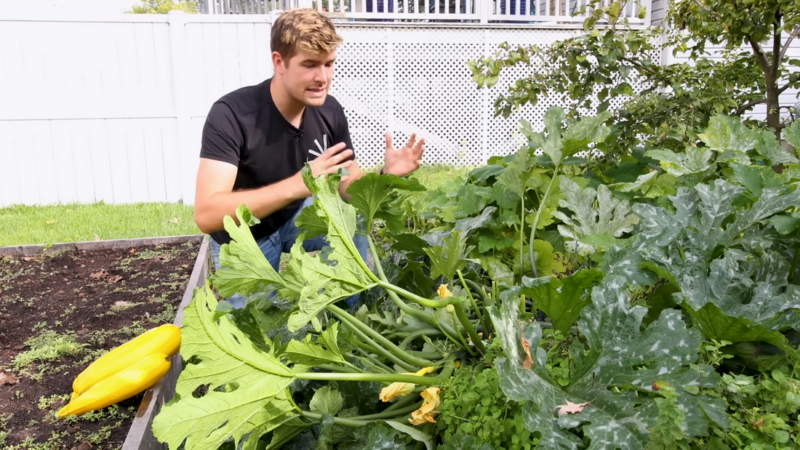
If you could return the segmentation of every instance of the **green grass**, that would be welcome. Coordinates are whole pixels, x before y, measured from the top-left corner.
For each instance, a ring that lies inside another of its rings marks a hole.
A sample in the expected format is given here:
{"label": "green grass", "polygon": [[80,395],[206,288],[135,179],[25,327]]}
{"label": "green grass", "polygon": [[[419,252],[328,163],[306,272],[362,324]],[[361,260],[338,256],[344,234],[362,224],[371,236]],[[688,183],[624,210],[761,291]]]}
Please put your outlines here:
{"label": "green grass", "polygon": [[93,241],[98,237],[103,240],[195,234],[201,233],[193,221],[193,206],[174,203],[144,203],[113,205],[102,203],[74,204],[47,206],[24,206],[16,205],[0,209],[0,246],[35,244],[48,244],[66,242]]}
{"label": "green grass", "polygon": [[[201,233],[194,223],[192,206],[174,203],[142,203],[113,205],[102,203],[91,204],[73,204],[49,206],[25,206],[17,205],[0,209],[0,246],[36,244],[44,245],[65,242],[92,241],[98,237],[103,240],[182,235]],[[414,177],[430,190],[438,188],[444,181],[467,173],[471,168],[455,168],[451,166],[436,165],[422,167],[414,173]]]}

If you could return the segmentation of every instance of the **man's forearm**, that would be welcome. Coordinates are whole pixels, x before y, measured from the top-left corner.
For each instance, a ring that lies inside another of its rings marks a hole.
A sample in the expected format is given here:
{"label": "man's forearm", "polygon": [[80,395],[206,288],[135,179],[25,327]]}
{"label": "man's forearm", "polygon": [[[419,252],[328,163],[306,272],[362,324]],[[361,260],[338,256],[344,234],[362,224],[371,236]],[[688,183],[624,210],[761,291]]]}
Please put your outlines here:
{"label": "man's forearm", "polygon": [[226,215],[236,218],[235,214],[236,208],[243,203],[249,208],[255,217],[262,219],[282,209],[295,200],[307,197],[311,194],[306,187],[299,173],[289,178],[261,188],[251,190],[216,193],[201,201],[196,201],[194,217],[199,228],[205,233],[209,233],[223,229],[223,220]]}

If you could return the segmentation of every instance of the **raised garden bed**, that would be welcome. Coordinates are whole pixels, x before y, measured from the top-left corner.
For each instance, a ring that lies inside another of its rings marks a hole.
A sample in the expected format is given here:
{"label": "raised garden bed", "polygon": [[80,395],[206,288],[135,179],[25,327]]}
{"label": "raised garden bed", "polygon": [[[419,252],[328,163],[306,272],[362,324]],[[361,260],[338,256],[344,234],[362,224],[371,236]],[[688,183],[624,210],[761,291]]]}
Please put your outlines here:
{"label": "raised garden bed", "polygon": [[173,370],[152,389],[111,407],[76,418],[61,421],[53,414],[68,401],[74,377],[101,354],[148,329],[164,323],[181,323],[181,308],[190,301],[193,288],[206,280],[208,264],[207,243],[199,235],[177,237],[88,242],[71,244],[57,244],[47,248],[40,246],[0,247],[0,404],[6,405],[0,413],[0,448],[30,448],[33,444],[46,448],[84,449],[113,448],[153,448],[156,443],[149,434],[149,421],[165,399],[169,399],[180,367],[178,354],[173,362]]}

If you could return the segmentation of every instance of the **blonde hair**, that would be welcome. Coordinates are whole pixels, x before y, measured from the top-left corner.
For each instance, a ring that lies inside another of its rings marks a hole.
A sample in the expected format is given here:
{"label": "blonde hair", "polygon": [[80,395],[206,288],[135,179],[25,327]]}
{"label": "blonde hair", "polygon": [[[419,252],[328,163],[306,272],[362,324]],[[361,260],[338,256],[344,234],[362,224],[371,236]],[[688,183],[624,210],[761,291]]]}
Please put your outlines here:
{"label": "blonde hair", "polygon": [[319,12],[313,9],[293,9],[281,14],[274,23],[271,32],[271,50],[276,51],[285,59],[289,59],[299,50],[315,54],[323,54],[332,52],[342,43],[342,39],[337,33],[331,20]]}

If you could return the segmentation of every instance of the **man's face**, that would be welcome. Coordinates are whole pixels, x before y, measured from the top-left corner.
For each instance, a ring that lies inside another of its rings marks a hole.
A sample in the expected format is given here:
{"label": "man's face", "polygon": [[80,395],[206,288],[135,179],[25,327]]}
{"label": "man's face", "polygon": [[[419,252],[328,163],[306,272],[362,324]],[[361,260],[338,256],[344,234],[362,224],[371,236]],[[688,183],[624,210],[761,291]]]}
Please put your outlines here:
{"label": "man's face", "polygon": [[306,106],[321,106],[324,102],[331,84],[334,70],[334,63],[336,55],[335,51],[324,54],[317,54],[309,53],[298,50],[290,59],[283,59],[277,54],[276,69],[282,76],[284,87],[288,95]]}

